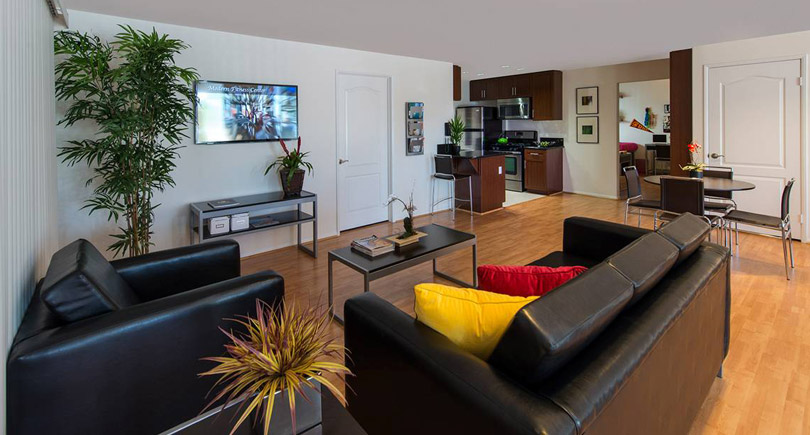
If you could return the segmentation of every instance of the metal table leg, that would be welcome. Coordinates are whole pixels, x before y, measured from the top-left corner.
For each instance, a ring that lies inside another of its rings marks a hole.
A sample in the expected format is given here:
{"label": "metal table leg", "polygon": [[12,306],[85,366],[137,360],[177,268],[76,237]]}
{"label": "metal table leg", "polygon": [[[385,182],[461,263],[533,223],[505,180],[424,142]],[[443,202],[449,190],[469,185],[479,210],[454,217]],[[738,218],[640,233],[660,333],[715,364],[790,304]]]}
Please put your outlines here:
{"label": "metal table leg", "polygon": [[444,279],[452,282],[458,285],[469,288],[477,288],[477,245],[473,243],[472,248],[472,254],[473,278],[472,285],[468,282],[466,282],[460,279],[453,277],[438,270],[437,263],[437,259],[434,258],[432,261],[433,265],[433,271],[434,275]]}
{"label": "metal table leg", "polygon": [[343,325],[343,320],[337,316],[334,310],[333,282],[333,264],[334,260],[330,254],[328,261],[328,297],[329,313],[339,324]]}

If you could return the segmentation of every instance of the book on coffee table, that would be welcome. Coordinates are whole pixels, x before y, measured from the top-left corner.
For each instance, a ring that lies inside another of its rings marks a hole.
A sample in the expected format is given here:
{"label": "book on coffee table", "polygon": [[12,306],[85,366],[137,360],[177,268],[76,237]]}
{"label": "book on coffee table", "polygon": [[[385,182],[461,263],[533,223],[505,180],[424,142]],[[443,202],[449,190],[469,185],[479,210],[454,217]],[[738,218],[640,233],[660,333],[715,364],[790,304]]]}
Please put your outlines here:
{"label": "book on coffee table", "polygon": [[375,235],[370,237],[354,240],[351,245],[354,250],[371,257],[375,257],[393,251],[395,247],[393,243],[383,238],[379,238]]}

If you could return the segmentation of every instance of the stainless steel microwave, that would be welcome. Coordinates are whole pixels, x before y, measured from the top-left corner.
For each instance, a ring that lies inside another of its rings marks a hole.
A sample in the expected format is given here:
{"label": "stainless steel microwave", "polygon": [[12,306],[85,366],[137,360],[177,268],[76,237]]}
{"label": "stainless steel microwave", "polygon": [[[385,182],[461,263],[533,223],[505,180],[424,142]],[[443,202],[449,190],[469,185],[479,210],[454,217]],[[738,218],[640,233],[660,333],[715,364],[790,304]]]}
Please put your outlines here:
{"label": "stainless steel microwave", "polygon": [[497,100],[499,119],[509,120],[512,119],[531,119],[532,117],[531,98],[516,98],[514,99],[507,99]]}

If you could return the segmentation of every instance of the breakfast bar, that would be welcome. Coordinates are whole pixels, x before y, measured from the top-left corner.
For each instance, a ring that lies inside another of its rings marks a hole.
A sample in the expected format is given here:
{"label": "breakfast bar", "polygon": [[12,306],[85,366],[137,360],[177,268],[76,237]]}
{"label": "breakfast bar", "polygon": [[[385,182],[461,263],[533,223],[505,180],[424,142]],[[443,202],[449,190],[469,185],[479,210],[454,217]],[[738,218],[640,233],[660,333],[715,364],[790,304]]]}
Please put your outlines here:
{"label": "breakfast bar", "polygon": [[[479,151],[461,151],[458,156],[454,156],[454,166],[456,173],[464,175],[470,175],[472,179],[473,213],[485,213],[502,208],[506,200],[505,189],[505,157],[500,154],[489,154]],[[466,183],[459,182],[456,186],[456,198],[467,198],[469,194]],[[469,210],[469,203],[463,202],[457,202],[458,208]]]}

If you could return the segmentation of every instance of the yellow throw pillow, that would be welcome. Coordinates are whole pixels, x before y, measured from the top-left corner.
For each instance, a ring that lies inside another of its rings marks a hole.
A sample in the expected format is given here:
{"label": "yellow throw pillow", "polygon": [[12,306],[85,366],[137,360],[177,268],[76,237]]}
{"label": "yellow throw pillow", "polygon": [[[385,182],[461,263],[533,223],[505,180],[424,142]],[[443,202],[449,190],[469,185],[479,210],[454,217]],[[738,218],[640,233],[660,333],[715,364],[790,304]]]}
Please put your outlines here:
{"label": "yellow throw pillow", "polygon": [[515,315],[523,306],[537,299],[537,296],[527,297],[518,297],[467,288],[459,288],[437,284],[428,283],[415,285],[415,311],[417,320],[445,336],[458,346],[482,359],[488,358]]}

